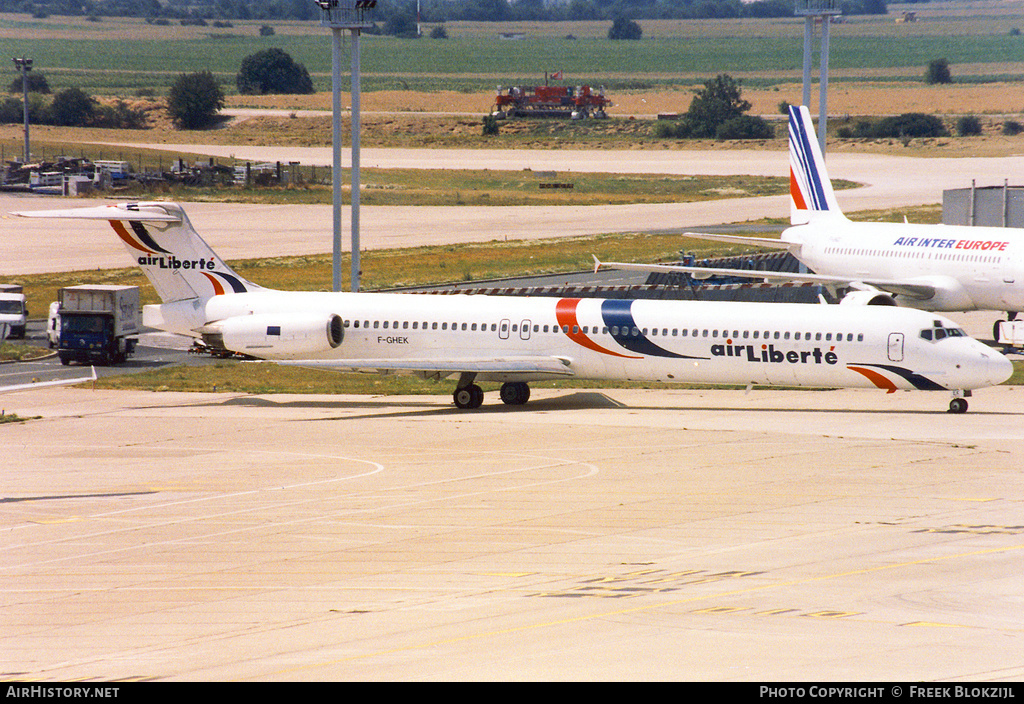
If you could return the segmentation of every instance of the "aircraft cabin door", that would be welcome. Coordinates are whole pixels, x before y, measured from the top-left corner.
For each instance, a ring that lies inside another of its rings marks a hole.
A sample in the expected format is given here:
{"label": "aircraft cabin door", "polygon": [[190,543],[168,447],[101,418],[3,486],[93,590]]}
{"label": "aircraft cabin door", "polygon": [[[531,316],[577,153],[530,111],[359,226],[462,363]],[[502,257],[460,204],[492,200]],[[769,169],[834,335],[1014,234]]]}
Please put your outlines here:
{"label": "aircraft cabin door", "polygon": [[510,320],[506,319],[502,319],[499,324],[499,338],[505,340],[509,339],[510,329],[511,327]]}
{"label": "aircraft cabin door", "polygon": [[904,347],[904,333],[890,333],[888,340],[888,360],[895,362],[899,362],[903,361]]}

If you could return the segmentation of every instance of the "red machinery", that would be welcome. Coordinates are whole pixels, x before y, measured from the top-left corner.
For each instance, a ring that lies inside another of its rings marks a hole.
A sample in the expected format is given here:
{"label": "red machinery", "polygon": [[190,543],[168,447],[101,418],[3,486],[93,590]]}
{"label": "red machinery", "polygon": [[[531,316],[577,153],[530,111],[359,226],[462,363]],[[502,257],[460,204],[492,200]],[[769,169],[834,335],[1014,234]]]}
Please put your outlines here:
{"label": "red machinery", "polygon": [[595,91],[589,86],[546,86],[511,87],[504,91],[499,87],[492,114],[499,119],[507,117],[569,117],[573,119],[582,119],[590,116],[599,119],[607,118],[605,108],[613,104],[604,95],[603,87]]}

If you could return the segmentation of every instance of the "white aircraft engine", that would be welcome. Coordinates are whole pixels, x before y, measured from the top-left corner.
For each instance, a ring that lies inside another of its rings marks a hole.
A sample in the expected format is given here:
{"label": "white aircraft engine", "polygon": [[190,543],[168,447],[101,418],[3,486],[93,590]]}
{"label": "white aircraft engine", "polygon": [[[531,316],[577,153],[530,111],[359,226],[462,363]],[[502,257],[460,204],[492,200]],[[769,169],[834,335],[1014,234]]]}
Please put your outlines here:
{"label": "white aircraft engine", "polygon": [[335,314],[302,313],[298,314],[281,313],[237,316],[205,325],[200,330],[203,342],[213,350],[230,351],[265,359],[297,359],[315,356],[341,346],[344,334],[343,318]]}
{"label": "white aircraft engine", "polygon": [[847,293],[840,301],[840,305],[873,305],[896,306],[897,304],[892,295],[887,293],[875,290],[860,290]]}

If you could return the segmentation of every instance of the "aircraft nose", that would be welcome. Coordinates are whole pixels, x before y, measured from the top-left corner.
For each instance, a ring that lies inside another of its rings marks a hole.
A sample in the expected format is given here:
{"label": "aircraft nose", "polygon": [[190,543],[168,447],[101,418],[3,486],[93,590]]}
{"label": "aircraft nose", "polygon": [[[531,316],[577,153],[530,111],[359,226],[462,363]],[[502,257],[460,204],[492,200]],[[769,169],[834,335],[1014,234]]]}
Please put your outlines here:
{"label": "aircraft nose", "polygon": [[1012,362],[1005,356],[995,351],[991,351],[984,354],[988,359],[987,367],[988,369],[988,380],[991,385],[998,385],[1010,378],[1014,371]]}

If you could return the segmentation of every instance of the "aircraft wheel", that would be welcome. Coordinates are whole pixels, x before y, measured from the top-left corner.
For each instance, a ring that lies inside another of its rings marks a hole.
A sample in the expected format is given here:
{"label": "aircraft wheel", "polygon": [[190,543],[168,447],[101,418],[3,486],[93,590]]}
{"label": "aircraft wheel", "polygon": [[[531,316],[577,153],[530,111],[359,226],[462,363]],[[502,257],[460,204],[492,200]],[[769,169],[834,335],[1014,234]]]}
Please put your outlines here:
{"label": "aircraft wheel", "polygon": [[453,399],[456,406],[461,409],[472,409],[479,408],[482,404],[484,395],[482,389],[475,384],[471,384],[465,387],[456,389],[453,395]]}
{"label": "aircraft wheel", "polygon": [[968,408],[968,402],[962,398],[955,398],[950,401],[949,408],[949,413],[962,414],[966,412]]}
{"label": "aircraft wheel", "polygon": [[526,382],[508,382],[503,384],[500,390],[500,397],[503,403],[510,405],[523,405],[529,400],[530,394],[530,388]]}

